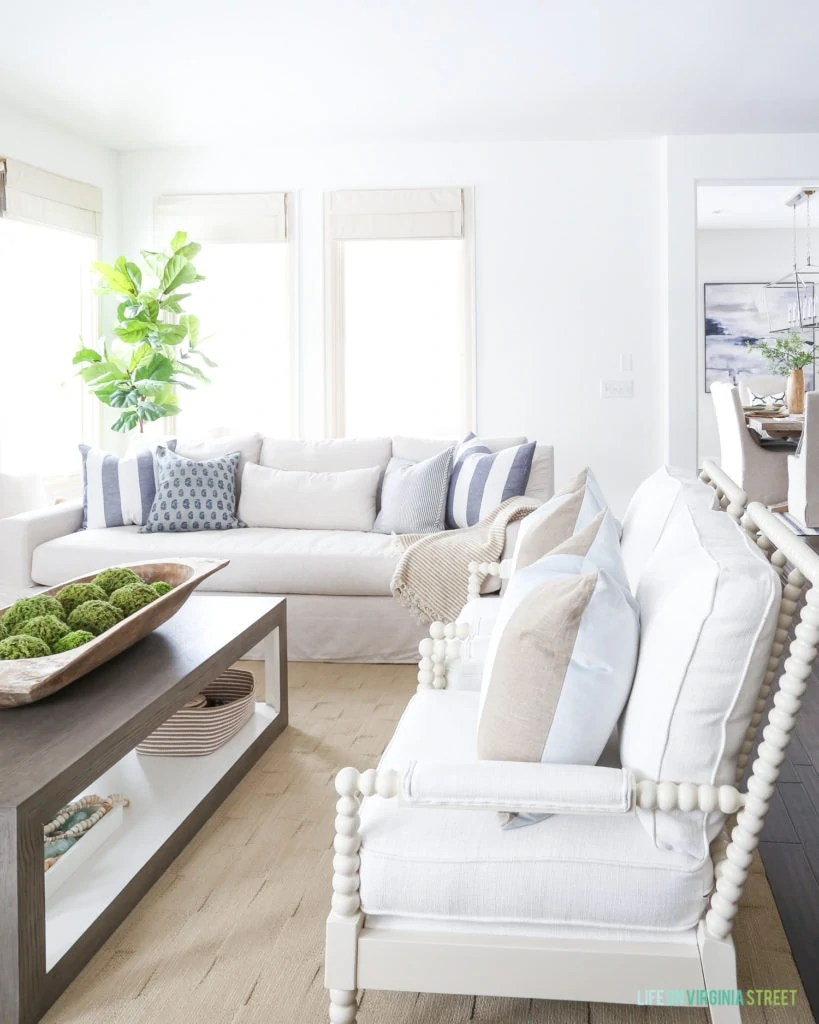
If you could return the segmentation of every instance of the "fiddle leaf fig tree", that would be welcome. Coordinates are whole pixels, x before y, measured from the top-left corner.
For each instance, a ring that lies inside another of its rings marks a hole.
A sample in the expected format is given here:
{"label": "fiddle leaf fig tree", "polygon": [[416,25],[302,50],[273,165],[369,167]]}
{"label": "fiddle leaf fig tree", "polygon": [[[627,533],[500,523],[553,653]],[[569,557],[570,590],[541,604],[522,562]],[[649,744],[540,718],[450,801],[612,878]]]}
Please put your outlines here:
{"label": "fiddle leaf fig tree", "polygon": [[101,339],[101,351],[83,345],[72,359],[90,390],[102,403],[120,411],[112,430],[126,433],[136,428],[142,433],[145,423],[177,414],[180,410],[177,388],[190,390],[210,382],[202,367],[216,366],[200,349],[200,323],[196,316],[184,313],[182,303],[191,294],[180,290],[205,279],[197,272],[193,261],[202,246],[188,240],[185,232],[178,232],[170,242],[170,254],[142,250],[141,255],[152,282],[144,286],[143,272],[137,264],[121,256],[111,265],[99,262],[92,265],[102,278],[97,293],[118,298],[117,321],[113,340]]}

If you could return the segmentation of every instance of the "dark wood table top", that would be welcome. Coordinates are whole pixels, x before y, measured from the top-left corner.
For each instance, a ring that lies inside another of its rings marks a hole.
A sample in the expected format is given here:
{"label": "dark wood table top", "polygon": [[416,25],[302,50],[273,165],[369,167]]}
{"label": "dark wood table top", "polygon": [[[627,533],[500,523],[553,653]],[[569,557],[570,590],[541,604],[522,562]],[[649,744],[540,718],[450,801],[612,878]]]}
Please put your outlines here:
{"label": "dark wood table top", "polygon": [[47,817],[108,769],[211,680],[235,662],[272,631],[284,617],[285,599],[263,595],[237,596],[194,595],[170,621],[103,666],[55,694],[31,705],[0,710],[0,807],[18,807]]}

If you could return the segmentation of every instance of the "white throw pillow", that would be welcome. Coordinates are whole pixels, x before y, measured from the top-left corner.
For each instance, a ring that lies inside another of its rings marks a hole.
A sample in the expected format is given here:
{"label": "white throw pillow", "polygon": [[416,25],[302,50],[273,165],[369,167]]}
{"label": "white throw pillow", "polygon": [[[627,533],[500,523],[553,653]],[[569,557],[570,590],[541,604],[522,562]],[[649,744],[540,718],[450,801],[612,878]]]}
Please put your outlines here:
{"label": "white throw pillow", "polygon": [[[780,607],[782,586],[773,569],[742,529],[726,513],[685,506],[674,512],[641,576],[638,594],[642,622],[639,658],[631,696],[622,722],[620,748],[622,765],[646,780],[733,785],[738,754],[745,737],[767,667]],[[718,813],[637,811],[658,849],[671,849],[702,860],[724,819]]]}
{"label": "white throw pillow", "polygon": [[239,518],[249,527],[332,530],[371,531],[376,517],[376,496],[381,471],[380,467],[333,472],[315,472],[274,469],[247,463],[244,471],[238,511]]}
{"label": "white throw pillow", "polygon": [[694,475],[663,465],[643,482],[634,493],[623,518],[621,544],[626,573],[632,592],[636,594],[640,577],[666,526],[675,511],[685,505],[696,506],[704,511],[714,507],[716,495],[714,490]]}
{"label": "white throw pillow", "polygon": [[[639,640],[639,615],[636,603],[624,585],[589,558],[576,554],[555,553],[519,571],[509,582],[490,641],[482,682],[477,744],[481,759],[594,765],[602,753],[627,700],[632,681]],[[606,517],[602,514],[597,528],[589,527],[586,539],[592,539]]]}

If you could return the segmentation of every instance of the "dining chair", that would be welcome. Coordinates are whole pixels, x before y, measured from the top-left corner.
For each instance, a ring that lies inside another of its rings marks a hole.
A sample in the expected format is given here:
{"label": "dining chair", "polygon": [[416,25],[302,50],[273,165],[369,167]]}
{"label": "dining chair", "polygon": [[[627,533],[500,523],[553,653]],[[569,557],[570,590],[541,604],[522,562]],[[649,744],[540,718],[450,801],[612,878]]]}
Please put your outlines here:
{"label": "dining chair", "polygon": [[723,382],[714,382],[710,387],[716,416],[721,449],[720,462],[722,469],[746,492],[749,501],[758,501],[769,506],[784,503],[788,493],[788,454],[793,451],[792,445],[786,445],[781,442],[765,443],[747,426],[738,388]]}
{"label": "dining chair", "polygon": [[788,514],[805,526],[811,528],[819,527],[819,392],[812,391],[805,394],[805,411],[803,433],[797,453],[788,457]]}
{"label": "dining chair", "polygon": [[757,374],[737,374],[737,382],[741,403],[749,406],[755,404],[765,405],[770,398],[779,401],[784,401],[786,386],[786,378],[781,376]]}

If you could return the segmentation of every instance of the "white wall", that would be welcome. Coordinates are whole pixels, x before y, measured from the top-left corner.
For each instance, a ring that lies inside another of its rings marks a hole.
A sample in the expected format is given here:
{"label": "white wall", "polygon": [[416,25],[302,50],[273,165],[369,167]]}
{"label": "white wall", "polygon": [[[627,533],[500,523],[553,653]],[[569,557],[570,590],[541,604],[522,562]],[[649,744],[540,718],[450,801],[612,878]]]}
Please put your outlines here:
{"label": "white wall", "polygon": [[765,282],[783,275],[792,265],[793,236],[791,230],[701,230],[697,232],[698,338],[698,391],[699,465],[706,457],[719,459],[720,447],[711,397],[704,391],[704,283]]}
{"label": "white wall", "polygon": [[664,375],[666,416],[664,431],[666,442],[665,459],[675,465],[694,469],[697,464],[699,388],[698,371],[701,347],[699,343],[699,295],[696,259],[697,228],[696,221],[696,188],[698,184],[791,184],[798,186],[819,177],[819,134],[796,135],[740,135],[671,137],[667,139],[666,208],[668,239],[666,272],[668,296],[665,332],[668,348],[668,367]]}
{"label": "white wall", "polygon": [[[300,317],[303,352],[304,433],[315,437],[323,432],[322,364],[322,190],[350,187],[474,186],[476,191],[478,430],[492,434],[523,433],[555,445],[558,485],[588,462],[595,468],[614,505],[621,511],[635,485],[661,462],[663,289],[664,147],[660,139],[611,142],[345,146],[157,151],[121,154],[122,241],[128,253],[152,243],[152,203],[157,194],[290,189],[298,192],[301,224]],[[600,399],[599,379],[620,376],[620,352],[633,356],[634,400]]]}

